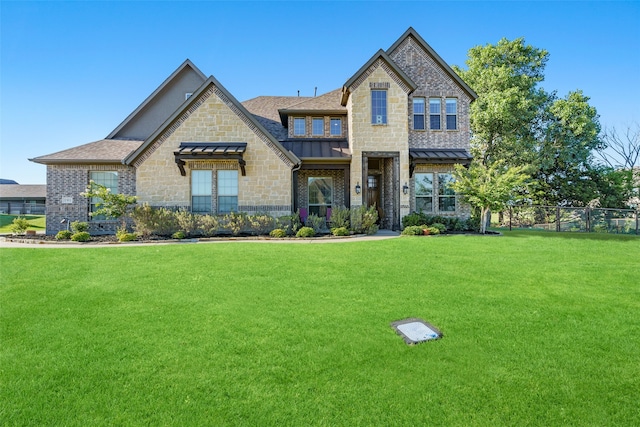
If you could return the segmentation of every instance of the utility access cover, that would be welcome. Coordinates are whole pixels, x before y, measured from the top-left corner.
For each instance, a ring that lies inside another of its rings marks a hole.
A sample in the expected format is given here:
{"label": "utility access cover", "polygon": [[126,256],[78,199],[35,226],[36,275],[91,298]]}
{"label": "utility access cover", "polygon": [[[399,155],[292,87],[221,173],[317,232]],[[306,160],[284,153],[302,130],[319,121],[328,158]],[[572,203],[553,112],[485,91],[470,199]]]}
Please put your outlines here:
{"label": "utility access cover", "polygon": [[414,318],[407,319],[396,321],[391,324],[394,329],[396,329],[397,333],[403,337],[404,341],[408,344],[415,344],[430,340],[434,340],[442,337],[442,333],[435,327],[422,319]]}

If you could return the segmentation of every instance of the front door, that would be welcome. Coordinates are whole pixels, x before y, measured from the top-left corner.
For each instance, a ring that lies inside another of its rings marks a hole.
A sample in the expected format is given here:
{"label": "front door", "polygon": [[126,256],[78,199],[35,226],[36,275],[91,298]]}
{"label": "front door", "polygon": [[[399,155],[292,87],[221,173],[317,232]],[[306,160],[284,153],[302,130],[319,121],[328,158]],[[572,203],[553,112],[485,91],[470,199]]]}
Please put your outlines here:
{"label": "front door", "polygon": [[382,182],[380,174],[372,174],[368,175],[367,198],[367,207],[375,206],[378,213],[378,217],[377,224],[380,224],[384,216],[382,208],[381,197],[381,184]]}

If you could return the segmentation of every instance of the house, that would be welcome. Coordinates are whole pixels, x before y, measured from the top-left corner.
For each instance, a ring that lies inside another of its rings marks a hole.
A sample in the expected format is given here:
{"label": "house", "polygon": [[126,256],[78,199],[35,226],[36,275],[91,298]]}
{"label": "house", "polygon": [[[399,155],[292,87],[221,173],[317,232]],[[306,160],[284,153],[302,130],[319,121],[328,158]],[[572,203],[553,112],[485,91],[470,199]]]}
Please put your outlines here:
{"label": "house", "polygon": [[11,180],[3,180],[0,183],[0,213],[5,214],[22,215],[26,214],[35,215],[41,215],[45,214],[46,185],[20,185]]}
{"label": "house", "polygon": [[[476,95],[413,28],[409,28],[389,49],[378,51],[338,89],[313,97],[261,96],[241,103],[213,76],[207,77],[188,59],[158,87],[147,99],[104,139],[30,160],[47,166],[47,234],[57,233],[62,218],[87,221],[94,204],[80,196],[91,179],[117,192],[138,196],[139,203],[168,207],[179,207],[202,213],[259,212],[279,216],[298,211],[329,218],[333,206],[377,206],[381,228],[400,229],[402,216],[418,210],[440,215],[469,217],[469,209],[461,204],[449,185],[454,163],[470,163],[469,143],[470,137],[469,108]],[[91,220],[91,233],[114,231],[115,222]]]}

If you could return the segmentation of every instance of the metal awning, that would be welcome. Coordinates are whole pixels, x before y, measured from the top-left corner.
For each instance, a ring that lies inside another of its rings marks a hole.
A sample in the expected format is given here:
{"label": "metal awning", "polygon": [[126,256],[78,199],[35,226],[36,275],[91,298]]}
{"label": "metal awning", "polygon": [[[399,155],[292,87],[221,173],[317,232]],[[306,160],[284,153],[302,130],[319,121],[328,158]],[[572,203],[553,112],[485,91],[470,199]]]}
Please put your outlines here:
{"label": "metal awning", "polygon": [[412,176],[416,164],[462,164],[466,166],[469,165],[473,157],[471,155],[466,149],[437,149],[415,148],[409,149],[410,163],[410,176]]}
{"label": "metal awning", "polygon": [[347,139],[314,139],[310,140],[306,139],[290,139],[292,140],[283,141],[282,145],[288,150],[304,161],[348,162],[352,159]]}
{"label": "metal awning", "polygon": [[182,176],[186,176],[186,172],[184,168],[185,164],[185,160],[238,160],[243,177],[246,175],[245,167],[246,163],[243,158],[248,143],[240,142],[234,142],[230,143],[226,142],[219,143],[207,142],[182,142],[177,151],[174,151],[175,161],[179,168]]}

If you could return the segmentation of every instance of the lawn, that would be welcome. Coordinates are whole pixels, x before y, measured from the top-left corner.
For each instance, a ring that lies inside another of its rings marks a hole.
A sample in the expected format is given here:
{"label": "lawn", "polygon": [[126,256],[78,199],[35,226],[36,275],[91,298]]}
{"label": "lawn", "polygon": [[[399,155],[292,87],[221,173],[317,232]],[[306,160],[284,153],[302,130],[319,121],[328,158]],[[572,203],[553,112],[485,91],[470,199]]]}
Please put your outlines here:
{"label": "lawn", "polygon": [[[405,237],[391,240],[326,244],[279,244],[251,243],[183,244],[75,249],[0,249],[1,274],[0,299],[0,417],[5,425],[145,425],[334,426],[339,425],[428,426],[626,426],[640,423],[640,237],[507,231],[504,236]],[[418,316],[439,327],[445,336],[439,340],[408,347],[390,326],[391,321]]]}
{"label": "lawn", "polygon": [[29,229],[39,231],[44,231],[46,228],[46,216],[42,215],[16,215],[0,214],[0,234],[8,234],[12,233],[12,224],[14,219],[19,217],[23,217],[29,221],[30,225]]}

